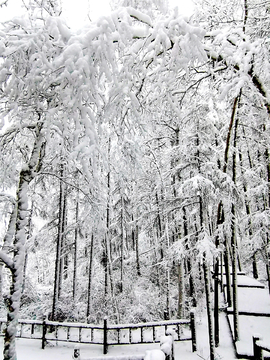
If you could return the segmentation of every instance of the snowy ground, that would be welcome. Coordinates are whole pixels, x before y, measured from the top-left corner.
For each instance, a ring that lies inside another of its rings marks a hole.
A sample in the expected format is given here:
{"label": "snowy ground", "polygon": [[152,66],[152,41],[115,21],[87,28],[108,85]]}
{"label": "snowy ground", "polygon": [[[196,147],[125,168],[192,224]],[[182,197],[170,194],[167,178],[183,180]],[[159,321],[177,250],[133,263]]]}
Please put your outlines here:
{"label": "snowy ground", "polygon": [[[238,354],[250,356],[253,355],[253,346],[252,337],[259,334],[262,338],[264,344],[269,346],[270,342],[270,298],[268,289],[250,287],[246,288],[238,287],[239,308],[239,312],[258,314],[257,316],[239,315],[239,337],[240,339],[236,344]],[[229,318],[231,326],[233,330],[233,316],[229,314]],[[251,278],[249,284],[247,276],[245,280],[249,287],[254,280]],[[259,314],[267,314],[269,316],[259,316]],[[265,353],[265,355],[269,356],[269,353]]]}
{"label": "snowy ground", "polygon": [[[17,339],[17,348],[18,360],[71,360],[74,352],[74,343],[52,342],[43,350],[41,348],[41,340]],[[270,314],[270,299],[268,289],[263,289],[259,287],[260,283],[253,279],[243,276],[239,276],[239,290],[238,294],[239,306],[239,310],[247,312],[256,313]],[[175,360],[196,360],[200,359],[209,360],[209,345],[206,309],[201,308],[196,315],[197,351],[192,354],[192,348],[191,341],[179,342],[175,342]],[[253,354],[252,343],[252,336],[259,332],[263,337],[263,341],[270,345],[270,317],[262,316],[247,316],[241,315],[239,318],[239,324],[240,340],[236,345],[239,353],[249,355]],[[237,358],[235,354],[230,330],[225,312],[220,312],[220,345],[216,350],[215,360],[233,360]],[[159,348],[159,344],[142,344],[134,345],[109,346],[107,357],[140,355],[143,359],[146,350],[155,349]],[[95,357],[104,357],[103,352],[103,347],[100,345],[87,345],[79,344],[81,356],[81,360],[85,360]],[[0,353],[3,353],[3,337],[0,340]],[[222,302],[223,297],[220,295],[221,309],[224,305]],[[229,315],[230,320],[232,323],[232,315]],[[248,288],[242,286],[249,286]]]}
{"label": "snowy ground", "polygon": [[[18,360],[71,360],[73,354],[74,344],[61,343],[48,345],[43,351],[41,348],[41,341],[39,340],[17,339],[17,348]],[[209,351],[206,318],[205,316],[197,316],[197,324],[196,328],[197,332],[197,352],[193,353],[192,354],[191,341],[181,342],[175,342],[175,360],[188,360],[209,359]],[[222,313],[220,322],[221,328],[221,333],[220,346],[217,350],[217,359],[231,360],[236,359],[234,352],[230,333],[226,318],[224,313]],[[143,357],[146,350],[158,348],[158,344],[145,344],[141,345],[109,346],[108,353],[106,356],[137,355],[141,354]],[[84,345],[80,344],[79,346],[82,360],[91,358],[92,357],[102,357],[102,346],[98,345]],[[2,354],[3,346],[3,340],[1,337],[0,347],[0,351]]]}

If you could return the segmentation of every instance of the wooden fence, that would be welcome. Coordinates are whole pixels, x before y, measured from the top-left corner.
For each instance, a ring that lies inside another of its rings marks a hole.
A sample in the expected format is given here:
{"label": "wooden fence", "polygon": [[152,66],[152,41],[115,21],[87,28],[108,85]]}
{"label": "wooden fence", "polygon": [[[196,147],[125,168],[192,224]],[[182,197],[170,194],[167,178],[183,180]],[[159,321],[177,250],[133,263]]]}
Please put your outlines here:
{"label": "wooden fence", "polygon": [[[178,331],[177,339],[175,341],[192,341],[192,351],[196,351],[196,337],[194,313],[191,312],[189,320],[171,320],[159,322],[132,324],[110,325],[105,317],[103,326],[80,323],[54,322],[44,319],[40,321],[36,320],[18,320],[17,337],[21,338],[36,339],[40,339],[42,343],[42,349],[44,349],[47,341],[65,342],[91,344],[99,344],[103,346],[103,353],[107,354],[109,345],[117,345],[140,344],[155,343],[159,342],[159,338],[165,334],[166,329],[172,327],[176,327]],[[3,336],[5,331],[6,319],[0,319],[0,335]]]}
{"label": "wooden fence", "polygon": [[254,335],[253,338],[253,347],[254,355],[253,359],[256,360],[264,360],[263,351],[266,351],[270,353],[270,347],[263,343],[262,338],[260,335]]}

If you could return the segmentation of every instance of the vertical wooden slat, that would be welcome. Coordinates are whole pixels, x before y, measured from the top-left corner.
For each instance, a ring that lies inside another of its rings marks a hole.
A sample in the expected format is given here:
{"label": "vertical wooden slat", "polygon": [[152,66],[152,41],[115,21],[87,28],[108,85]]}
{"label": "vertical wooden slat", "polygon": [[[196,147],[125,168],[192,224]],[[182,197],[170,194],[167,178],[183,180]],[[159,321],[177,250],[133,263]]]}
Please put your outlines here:
{"label": "vertical wooden slat", "polygon": [[131,345],[132,341],[132,329],[130,326],[129,331],[129,342]]}
{"label": "vertical wooden slat", "polygon": [[103,354],[107,354],[108,349],[107,338],[107,318],[104,318],[103,336]]}

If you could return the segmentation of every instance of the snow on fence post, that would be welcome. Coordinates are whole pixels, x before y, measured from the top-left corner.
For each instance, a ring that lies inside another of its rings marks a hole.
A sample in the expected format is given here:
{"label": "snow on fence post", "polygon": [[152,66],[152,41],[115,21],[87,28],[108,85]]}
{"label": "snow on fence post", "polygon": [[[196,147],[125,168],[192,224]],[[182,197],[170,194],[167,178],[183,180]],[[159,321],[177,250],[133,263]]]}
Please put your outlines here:
{"label": "snow on fence post", "polygon": [[194,353],[197,349],[196,340],[196,335],[195,318],[195,314],[193,309],[190,313],[190,325],[192,341],[192,350]]}
{"label": "snow on fence post", "polygon": [[45,349],[46,341],[47,323],[46,325],[46,317],[44,314],[43,318],[42,327],[42,349]]}
{"label": "snow on fence post", "polygon": [[108,350],[107,335],[107,317],[105,317],[104,320],[103,335],[103,354],[107,354]]}
{"label": "snow on fence post", "polygon": [[258,347],[257,341],[263,340],[262,339],[261,335],[257,334],[255,336],[254,334],[252,338],[253,340],[253,348],[254,356],[254,360],[263,360],[263,351],[261,347],[259,345]]}

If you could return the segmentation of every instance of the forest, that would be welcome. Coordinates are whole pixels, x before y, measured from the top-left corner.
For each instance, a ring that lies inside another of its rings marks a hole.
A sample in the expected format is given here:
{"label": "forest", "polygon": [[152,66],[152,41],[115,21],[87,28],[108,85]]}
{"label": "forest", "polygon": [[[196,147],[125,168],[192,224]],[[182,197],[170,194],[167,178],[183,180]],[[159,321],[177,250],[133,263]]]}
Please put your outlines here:
{"label": "forest", "polygon": [[219,286],[218,275],[221,266],[233,274],[232,293],[229,288],[227,298],[237,314],[237,269],[244,271],[270,286],[270,219],[269,215],[270,195],[269,123],[270,107],[270,0],[197,0],[194,14],[188,18],[176,9],[170,10],[166,0],[120,0],[113,3],[111,13],[75,32],[70,29],[61,16],[61,5],[56,1],[25,1],[26,15],[0,24],[0,212],[1,216],[0,285],[0,314],[7,317],[4,358],[13,359],[17,318],[41,319],[44,314],[51,320],[99,323],[106,315],[112,323],[155,321],[166,318],[185,318],[203,297],[209,298],[210,282],[213,277],[215,295]]}

